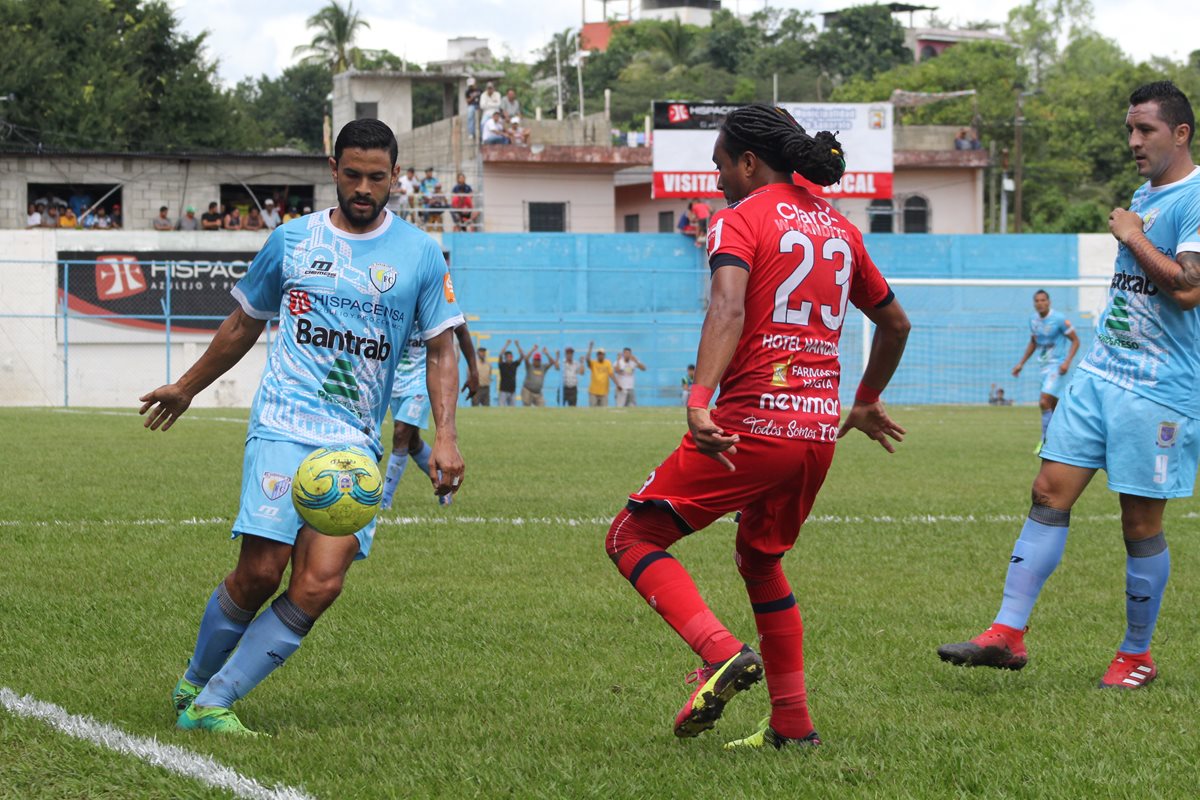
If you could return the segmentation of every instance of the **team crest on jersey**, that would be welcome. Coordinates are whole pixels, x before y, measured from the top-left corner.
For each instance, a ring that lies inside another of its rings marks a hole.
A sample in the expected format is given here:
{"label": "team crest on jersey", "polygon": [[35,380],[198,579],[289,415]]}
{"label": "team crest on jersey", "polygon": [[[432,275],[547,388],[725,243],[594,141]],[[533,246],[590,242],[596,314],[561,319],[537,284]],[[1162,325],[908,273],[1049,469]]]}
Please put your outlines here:
{"label": "team crest on jersey", "polygon": [[265,472],[262,477],[260,485],[265,495],[271,500],[277,500],[288,492],[291,486],[292,478],[282,474],[271,472]]}
{"label": "team crest on jersey", "polygon": [[1148,232],[1153,226],[1159,214],[1159,209],[1156,208],[1151,210],[1142,216],[1143,224],[1143,232]]}
{"label": "team crest on jersey", "polygon": [[1173,447],[1178,439],[1178,431],[1179,427],[1178,423],[1168,422],[1161,422],[1158,428],[1158,433],[1156,442],[1159,447],[1166,448]]}
{"label": "team crest on jersey", "polygon": [[371,265],[369,269],[370,279],[372,283],[380,293],[385,293],[395,286],[397,279],[397,273],[395,269],[388,265],[380,263],[376,263]]}

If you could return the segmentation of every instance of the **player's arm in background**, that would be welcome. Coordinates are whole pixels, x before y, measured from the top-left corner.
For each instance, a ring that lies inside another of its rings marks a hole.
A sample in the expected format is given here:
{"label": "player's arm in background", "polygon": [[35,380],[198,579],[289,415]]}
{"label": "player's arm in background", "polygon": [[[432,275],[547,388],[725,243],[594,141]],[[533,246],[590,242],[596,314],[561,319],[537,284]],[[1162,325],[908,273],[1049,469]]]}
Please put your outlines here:
{"label": "player's arm in background", "polygon": [[[1128,249],[1147,276],[1183,310],[1190,310],[1200,305],[1200,252],[1188,250],[1178,252],[1174,259],[1159,251],[1143,233],[1143,220],[1137,213],[1117,207],[1109,216],[1109,228],[1113,236]],[[1194,238],[1198,225],[1183,226]],[[1189,214],[1189,219],[1194,220],[1194,216]]]}
{"label": "player's arm in background", "polygon": [[864,307],[860,309],[876,326],[869,356],[854,403],[839,431],[839,438],[845,436],[851,428],[859,429],[870,438],[878,442],[890,453],[895,451],[887,437],[901,442],[906,431],[889,417],[879,396],[887,386],[901,360],[912,325],[897,299],[893,299],[881,307]]}
{"label": "player's arm in background", "polygon": [[438,496],[456,492],[461,485],[465,468],[457,443],[456,412],[458,388],[458,366],[452,330],[448,328],[426,341],[427,385],[436,431],[430,463],[430,476]]}
{"label": "player's arm in background", "polygon": [[232,312],[221,325],[206,351],[197,361],[177,382],[161,386],[139,398],[143,402],[139,414],[150,412],[144,425],[151,430],[168,430],[187,409],[195,395],[207,387],[241,360],[259,338],[268,320],[251,318],[240,306]]}
{"label": "player's arm in background", "polygon": [[[698,385],[700,392],[711,396],[732,358],[743,329],[745,316],[745,295],[749,277],[749,270],[732,264],[716,268],[712,274],[709,307],[704,319],[697,357],[693,395]],[[699,398],[695,400],[689,397],[687,415],[689,429],[700,452],[718,461],[731,471],[736,469],[726,454],[736,454],[737,434],[728,435],[712,420],[706,397]]]}
{"label": "player's arm in background", "polygon": [[1070,342],[1069,350],[1066,358],[1059,367],[1059,373],[1065,375],[1069,370],[1072,362],[1080,346],[1079,338],[1069,320],[1064,320],[1065,328],[1063,335],[1067,337]]}
{"label": "player's arm in background", "polygon": [[[1025,364],[1035,351],[1037,346],[1035,337],[1032,334],[1025,350],[1025,351],[1017,365],[1012,369],[1012,376],[1018,377]],[[1077,345],[1077,337],[1076,339],[1076,347]]]}
{"label": "player's arm in background", "polygon": [[461,390],[466,393],[467,399],[471,399],[479,391],[480,383],[477,354],[466,322],[455,328],[455,335],[461,352],[467,363],[467,379]]}

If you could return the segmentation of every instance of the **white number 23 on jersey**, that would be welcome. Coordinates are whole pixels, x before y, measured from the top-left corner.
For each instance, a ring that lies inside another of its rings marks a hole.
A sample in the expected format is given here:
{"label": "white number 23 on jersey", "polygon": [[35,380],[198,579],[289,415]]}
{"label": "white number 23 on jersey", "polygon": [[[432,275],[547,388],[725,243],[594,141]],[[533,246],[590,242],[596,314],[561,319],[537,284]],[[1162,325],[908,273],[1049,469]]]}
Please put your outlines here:
{"label": "white number 23 on jersey", "polygon": [[[813,304],[808,300],[802,300],[797,308],[790,307],[789,303],[793,294],[814,270],[816,245],[807,235],[799,231],[792,230],[784,233],[779,242],[779,252],[785,254],[800,251],[801,262],[779,286],[776,291],[772,320],[777,323],[805,326],[809,325]],[[826,263],[838,266],[833,276],[834,282],[841,290],[837,308],[824,304],[819,306],[821,321],[830,330],[839,330],[844,320],[847,304],[852,266],[852,256],[849,244],[843,239],[832,238],[824,240],[821,250],[821,258]],[[818,274],[827,274],[827,270],[821,270]]]}

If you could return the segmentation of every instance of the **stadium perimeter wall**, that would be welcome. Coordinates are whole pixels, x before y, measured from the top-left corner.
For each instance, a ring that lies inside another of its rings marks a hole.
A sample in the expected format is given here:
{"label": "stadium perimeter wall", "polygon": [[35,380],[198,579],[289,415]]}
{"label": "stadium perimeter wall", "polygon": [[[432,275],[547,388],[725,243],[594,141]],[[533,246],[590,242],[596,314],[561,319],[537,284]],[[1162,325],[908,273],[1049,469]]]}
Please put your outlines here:
{"label": "stadium perimeter wall", "polygon": [[[507,338],[560,351],[572,345],[581,359],[591,340],[613,357],[629,345],[649,367],[637,376],[639,403],[677,405],[685,366],[695,359],[708,282],[703,252],[681,235],[667,234],[445,234],[442,240],[472,331],[495,358]],[[57,260],[77,252],[254,252],[264,239],[260,234],[52,231],[0,231],[0,405],[134,406],[139,394],[179,375],[201,354],[211,335],[173,332],[167,347],[163,331],[137,331],[111,321],[59,316]],[[908,353],[888,393],[891,403],[983,403],[993,382],[1018,402],[1036,402],[1038,379],[1032,366],[1017,380],[1008,374],[1026,344],[1033,287],[897,286],[897,294],[915,322]],[[1111,275],[1115,246],[1109,235],[994,236],[878,235],[866,237],[875,261],[889,278],[1014,278],[1039,280]],[[266,356],[265,340],[223,379],[197,399],[197,406],[245,406],[250,403]],[[1091,339],[1093,320],[1104,304],[1104,288],[1050,288],[1055,305],[1074,319],[1085,348]],[[853,309],[847,316],[842,339],[843,399],[851,397],[862,365],[863,337],[870,331]],[[551,371],[546,384],[548,403],[556,402],[562,374]],[[90,272],[72,267],[72,280],[86,279]]]}

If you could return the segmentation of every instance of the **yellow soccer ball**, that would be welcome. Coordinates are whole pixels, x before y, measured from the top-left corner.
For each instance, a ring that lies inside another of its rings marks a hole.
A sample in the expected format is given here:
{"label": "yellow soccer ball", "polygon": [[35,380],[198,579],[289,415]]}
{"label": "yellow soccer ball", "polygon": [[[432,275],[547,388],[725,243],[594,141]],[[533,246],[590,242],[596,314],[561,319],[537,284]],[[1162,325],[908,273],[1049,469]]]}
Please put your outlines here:
{"label": "yellow soccer ball", "polygon": [[339,536],[354,534],[370,523],[377,514],[383,490],[383,481],[376,462],[372,455],[358,447],[347,446],[336,448],[321,448],[308,455],[299,466],[292,484],[292,496],[295,507],[302,518],[315,529],[326,535]]}

